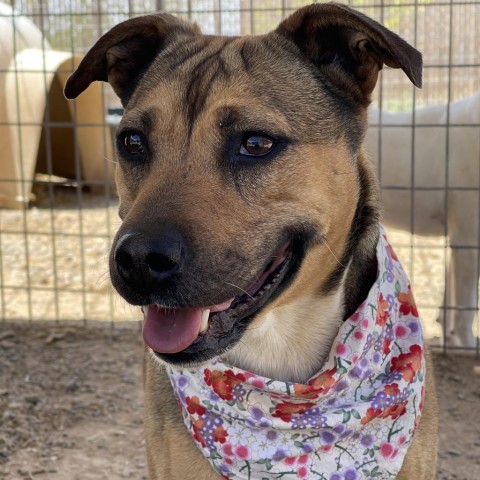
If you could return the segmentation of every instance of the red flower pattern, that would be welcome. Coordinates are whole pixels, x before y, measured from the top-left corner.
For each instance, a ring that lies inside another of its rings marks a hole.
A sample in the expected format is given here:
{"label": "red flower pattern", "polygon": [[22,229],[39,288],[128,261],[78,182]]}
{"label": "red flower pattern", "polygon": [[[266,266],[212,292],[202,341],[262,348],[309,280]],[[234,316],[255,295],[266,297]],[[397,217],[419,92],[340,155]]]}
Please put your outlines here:
{"label": "red flower pattern", "polygon": [[286,422],[290,422],[293,415],[297,414],[301,414],[311,408],[315,406],[315,403],[297,403],[285,402],[277,404],[273,414],[273,416],[281,419]]}
{"label": "red flower pattern", "polygon": [[316,398],[322,394],[326,394],[335,383],[334,376],[336,372],[336,368],[332,368],[323,372],[317,376],[313,378],[306,384],[295,384],[294,387],[295,395],[301,398],[312,399]]}
{"label": "red flower pattern", "polygon": [[[385,419],[389,417],[395,420],[406,413],[406,408],[408,400],[400,403],[396,403],[387,407],[383,409],[375,408],[371,407],[367,410],[365,416],[361,419],[361,424],[364,425],[376,418],[381,418]],[[399,395],[401,392],[397,383],[393,383],[385,386],[383,392],[388,396],[392,398]]]}
{"label": "red flower pattern", "polygon": [[367,411],[365,415],[361,420],[361,424],[365,425],[376,418],[380,418],[385,419],[389,417],[395,420],[406,413],[406,406],[409,401],[406,401],[401,403],[390,406],[383,410],[377,409],[370,407]]}
{"label": "red flower pattern", "polygon": [[193,438],[196,440],[203,446],[201,447],[206,447],[206,441],[203,435],[201,430],[203,426],[204,422],[202,420],[198,419],[198,420],[192,420]]}
{"label": "red flower pattern", "polygon": [[231,369],[224,372],[214,370],[204,369],[204,379],[207,385],[212,387],[216,394],[221,398],[225,400],[232,400],[233,396],[232,395],[233,388],[238,384],[246,381],[246,376],[241,374],[235,374]]}
{"label": "red flower pattern", "polygon": [[408,285],[408,289],[407,293],[400,292],[398,295],[398,299],[400,303],[399,311],[404,315],[411,315],[418,318],[418,312],[410,285]]}
{"label": "red flower pattern", "polygon": [[404,353],[396,357],[392,358],[391,365],[391,371],[396,371],[401,372],[404,379],[410,383],[414,380],[416,373],[422,368],[423,356],[423,351],[421,345],[415,344],[410,347],[409,353]]}
{"label": "red flower pattern", "polygon": [[377,310],[376,320],[376,324],[381,326],[383,327],[385,326],[388,319],[389,314],[388,313],[388,303],[385,298],[384,298],[382,293],[380,293],[379,298]]}
{"label": "red flower pattern", "polygon": [[195,396],[191,397],[186,397],[187,409],[187,410],[191,415],[196,414],[200,416],[204,415],[206,412],[206,407],[202,406],[198,396]]}

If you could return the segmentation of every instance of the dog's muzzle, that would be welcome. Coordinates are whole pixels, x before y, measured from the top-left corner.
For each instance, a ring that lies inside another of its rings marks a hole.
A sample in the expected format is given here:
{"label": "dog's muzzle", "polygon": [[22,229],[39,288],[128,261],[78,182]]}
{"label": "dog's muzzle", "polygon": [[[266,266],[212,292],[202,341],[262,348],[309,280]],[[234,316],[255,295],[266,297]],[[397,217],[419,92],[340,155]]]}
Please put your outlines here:
{"label": "dog's muzzle", "polygon": [[112,283],[121,296],[128,302],[142,307],[144,315],[143,335],[146,345],[167,362],[174,364],[189,364],[218,356],[238,342],[250,323],[259,311],[278,296],[290,284],[300,267],[312,235],[309,231],[297,229],[279,233],[273,246],[260,253],[260,264],[245,275],[243,261],[228,263],[225,253],[211,245],[208,254],[194,248],[194,242],[175,228],[163,226],[149,230],[139,228],[125,227],[118,233],[110,254],[110,270]]}

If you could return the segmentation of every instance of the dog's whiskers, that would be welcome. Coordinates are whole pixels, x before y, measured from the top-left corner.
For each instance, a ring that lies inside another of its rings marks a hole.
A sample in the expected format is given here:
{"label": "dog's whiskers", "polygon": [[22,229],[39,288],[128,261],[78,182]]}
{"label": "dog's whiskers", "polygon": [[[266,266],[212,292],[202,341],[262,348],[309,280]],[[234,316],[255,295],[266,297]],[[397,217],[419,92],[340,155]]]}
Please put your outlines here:
{"label": "dog's whiskers", "polygon": [[103,272],[105,273],[101,274],[95,283],[96,288],[101,288],[105,282],[110,281],[109,272]]}
{"label": "dog's whiskers", "polygon": [[103,160],[110,163],[115,164],[115,165],[119,163],[116,159],[111,159],[106,156],[103,156]]}
{"label": "dog's whiskers", "polygon": [[344,268],[346,268],[346,265],[345,265],[340,261],[331,248],[325,238],[323,240],[325,245],[338,264]]}
{"label": "dog's whiskers", "polygon": [[247,292],[247,291],[236,285],[232,283],[226,282],[225,282],[226,284],[234,287],[241,291],[243,293],[247,295],[251,298],[253,298],[253,296]]}

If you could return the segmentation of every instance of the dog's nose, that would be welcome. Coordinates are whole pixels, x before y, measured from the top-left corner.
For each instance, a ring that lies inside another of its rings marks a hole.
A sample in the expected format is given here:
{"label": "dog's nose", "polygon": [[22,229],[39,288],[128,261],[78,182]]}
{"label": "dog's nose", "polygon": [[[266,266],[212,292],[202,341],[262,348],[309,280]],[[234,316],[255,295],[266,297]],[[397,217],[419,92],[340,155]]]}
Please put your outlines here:
{"label": "dog's nose", "polygon": [[142,284],[149,286],[153,283],[167,279],[182,269],[185,257],[185,245],[180,235],[175,233],[156,235],[151,235],[143,233],[130,233],[123,234],[117,242],[114,254],[117,270],[122,279],[128,283],[134,283],[138,286]]}

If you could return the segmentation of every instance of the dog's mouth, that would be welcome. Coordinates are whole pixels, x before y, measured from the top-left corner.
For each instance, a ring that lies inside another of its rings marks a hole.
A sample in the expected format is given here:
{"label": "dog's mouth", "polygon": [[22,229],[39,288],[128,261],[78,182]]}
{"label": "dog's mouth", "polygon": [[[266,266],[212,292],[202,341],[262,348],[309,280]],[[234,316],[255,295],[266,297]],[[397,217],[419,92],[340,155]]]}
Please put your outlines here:
{"label": "dog's mouth", "polygon": [[303,248],[297,248],[294,242],[288,242],[282,246],[271,262],[267,266],[240,295],[226,300],[220,304],[202,307],[180,308],[167,308],[155,305],[150,305],[143,308],[145,319],[143,333],[145,343],[162,359],[172,364],[191,364],[218,356],[238,341],[256,313],[281,292],[287,285],[298,269],[303,255]]}

